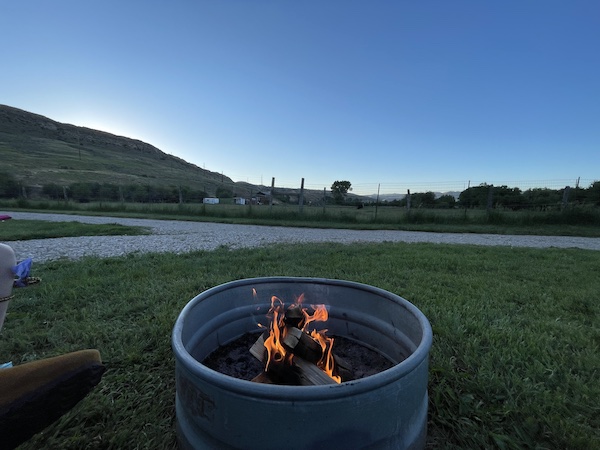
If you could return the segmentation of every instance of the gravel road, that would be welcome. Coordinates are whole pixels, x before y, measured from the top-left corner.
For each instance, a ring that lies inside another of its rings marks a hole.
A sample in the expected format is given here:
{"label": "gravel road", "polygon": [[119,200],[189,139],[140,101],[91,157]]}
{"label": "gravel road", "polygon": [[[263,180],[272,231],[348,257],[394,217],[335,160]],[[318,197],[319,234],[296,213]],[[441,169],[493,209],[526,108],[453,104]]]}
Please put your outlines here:
{"label": "gravel road", "polygon": [[230,248],[255,247],[276,243],[336,242],[349,244],[355,242],[401,242],[414,243],[418,242],[542,248],[554,247],[561,248],[577,248],[600,251],[600,238],[556,236],[528,236],[458,233],[443,233],[378,230],[352,230],[297,228],[193,222],[71,215],[0,211],[0,214],[8,214],[15,220],[77,221],[83,223],[115,223],[149,228],[153,234],[141,236],[105,236],[75,237],[18,241],[12,241],[8,244],[15,250],[18,261],[29,257],[38,263],[63,258],[76,259],[90,255],[103,257],[118,256],[136,252],[165,252],[182,253],[198,250],[212,250],[224,245]]}

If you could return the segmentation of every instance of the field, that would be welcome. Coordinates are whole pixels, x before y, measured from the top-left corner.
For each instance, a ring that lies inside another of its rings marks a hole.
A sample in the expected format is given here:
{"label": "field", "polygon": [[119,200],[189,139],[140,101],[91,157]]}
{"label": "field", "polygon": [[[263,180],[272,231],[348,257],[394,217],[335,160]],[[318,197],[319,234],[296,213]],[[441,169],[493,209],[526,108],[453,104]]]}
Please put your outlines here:
{"label": "field", "polygon": [[13,211],[59,212],[77,214],[166,219],[225,222],[230,223],[329,228],[385,229],[420,231],[536,235],[562,235],[600,237],[600,209],[592,207],[571,207],[565,210],[535,211],[486,210],[476,209],[413,209],[408,211],[404,208],[389,206],[368,206],[359,209],[355,207],[330,205],[313,206],[305,205],[302,209],[297,205],[242,205],[226,204],[210,205],[190,203],[179,204],[161,203],[142,203],[98,202],[82,203],[55,201],[20,200],[0,200],[0,208]]}
{"label": "field", "polygon": [[174,403],[174,361],[169,338],[177,315],[189,300],[207,288],[236,279],[274,275],[337,278],[370,284],[398,294],[415,304],[430,320],[435,335],[430,354],[428,448],[571,449],[600,449],[600,419],[598,371],[600,364],[600,279],[596,274],[600,263],[600,252],[580,250],[529,249],[421,244],[371,244],[367,245],[311,244],[236,250],[223,249],[182,255],[153,255],[34,264],[32,275],[42,277],[41,284],[16,290],[0,338],[0,362],[12,360],[14,365],[84,348],[99,348],[107,370],[100,384],[76,408],[21,448],[102,449],[164,449],[176,447]]}

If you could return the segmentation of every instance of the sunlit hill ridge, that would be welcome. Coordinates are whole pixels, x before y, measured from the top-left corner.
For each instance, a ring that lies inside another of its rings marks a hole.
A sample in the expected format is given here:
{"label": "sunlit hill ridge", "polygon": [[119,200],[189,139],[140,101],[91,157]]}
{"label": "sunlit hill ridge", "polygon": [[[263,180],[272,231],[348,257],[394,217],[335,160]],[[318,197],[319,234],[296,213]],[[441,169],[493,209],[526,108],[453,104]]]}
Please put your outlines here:
{"label": "sunlit hill ridge", "polygon": [[[221,187],[234,195],[248,197],[257,191],[271,188],[242,182],[235,182],[224,174],[206,170],[139,140],[115,135],[105,132],[58,122],[43,116],[5,105],[0,105],[0,152],[2,156],[1,171],[12,175],[23,185],[34,192],[51,183],[63,186],[78,182],[92,182],[125,185],[134,184],[186,188],[202,192],[213,197]],[[322,191],[308,191],[304,194],[309,201],[311,197],[322,197]],[[281,194],[297,195],[296,189],[277,188]]]}

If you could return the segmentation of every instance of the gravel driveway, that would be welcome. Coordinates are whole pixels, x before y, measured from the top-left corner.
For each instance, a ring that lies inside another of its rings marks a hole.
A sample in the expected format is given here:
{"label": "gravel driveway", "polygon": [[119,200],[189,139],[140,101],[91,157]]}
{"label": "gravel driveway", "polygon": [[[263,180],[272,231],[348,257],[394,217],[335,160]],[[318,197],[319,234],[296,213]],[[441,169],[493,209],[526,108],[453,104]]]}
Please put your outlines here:
{"label": "gravel driveway", "polygon": [[0,211],[0,214],[7,214],[18,220],[75,221],[85,223],[114,223],[150,228],[153,234],[141,236],[91,236],[18,241],[10,241],[10,245],[14,250],[18,260],[30,257],[38,263],[63,258],[75,259],[89,255],[104,257],[123,255],[136,252],[167,252],[182,253],[198,250],[212,250],[224,245],[231,248],[254,247],[277,243],[335,242],[339,243],[368,242],[416,242],[545,248],[552,247],[600,250],[600,238],[553,236],[531,236],[455,233],[443,233],[379,230],[353,230],[298,228],[194,222],[53,214]]}

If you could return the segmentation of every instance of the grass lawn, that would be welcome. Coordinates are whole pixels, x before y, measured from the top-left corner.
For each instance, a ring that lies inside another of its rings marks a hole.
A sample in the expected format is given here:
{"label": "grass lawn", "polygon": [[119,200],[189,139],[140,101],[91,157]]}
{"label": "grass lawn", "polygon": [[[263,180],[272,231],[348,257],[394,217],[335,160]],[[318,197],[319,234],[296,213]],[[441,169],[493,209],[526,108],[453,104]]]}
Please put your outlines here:
{"label": "grass lawn", "polygon": [[77,222],[55,222],[32,220],[16,220],[12,219],[0,223],[0,242],[19,240],[40,239],[80,236],[136,235],[149,234],[148,230],[142,227],[137,227],[121,225],[116,223],[108,224],[89,224]]}
{"label": "grass lawn", "polygon": [[0,362],[11,361],[16,364],[86,348],[98,348],[108,369],[99,386],[72,411],[21,447],[25,449],[56,448],[66,449],[111,448],[167,449],[176,447],[174,403],[174,359],[171,349],[171,333],[176,317],[189,300],[207,288],[236,279],[263,276],[308,276],[345,279],[369,284],[394,292],[415,304],[429,318],[435,334],[430,356],[428,447],[454,449],[495,448],[600,449],[600,276],[600,252],[571,249],[530,249],[422,244],[387,243],[352,245],[330,244],[283,245],[263,248],[190,253],[185,255],[136,255],[107,259],[91,258],[34,265],[32,275],[42,277],[41,284],[15,290],[0,337]]}

